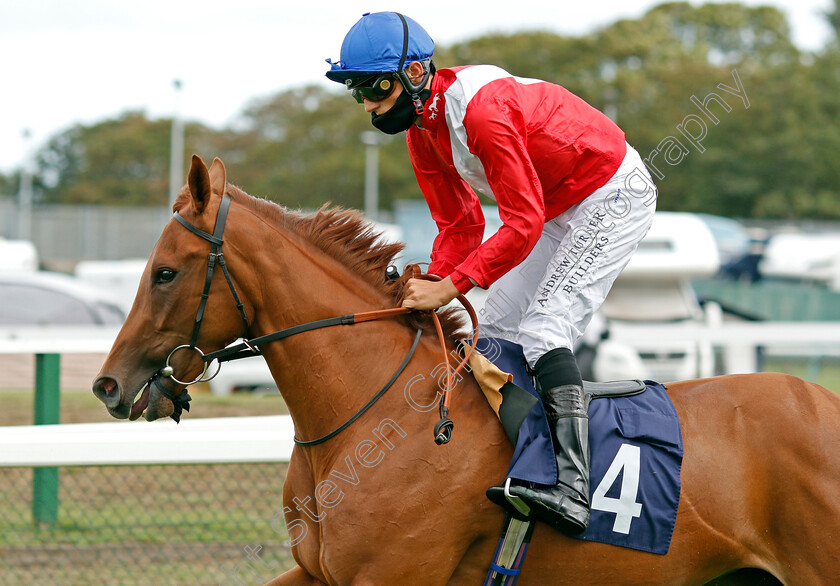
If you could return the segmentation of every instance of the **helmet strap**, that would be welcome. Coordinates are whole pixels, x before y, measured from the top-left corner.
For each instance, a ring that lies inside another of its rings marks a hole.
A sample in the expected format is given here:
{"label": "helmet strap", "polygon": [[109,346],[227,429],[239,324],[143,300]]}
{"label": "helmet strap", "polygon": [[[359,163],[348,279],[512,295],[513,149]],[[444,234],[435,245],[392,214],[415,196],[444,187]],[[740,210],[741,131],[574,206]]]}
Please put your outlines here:
{"label": "helmet strap", "polygon": [[424,111],[423,100],[419,94],[425,87],[428,80],[434,71],[434,65],[431,59],[421,62],[424,73],[420,83],[412,83],[407,73],[404,68],[407,55],[407,47],[409,39],[409,32],[407,23],[404,16],[401,13],[395,12],[400,19],[403,25],[403,47],[401,56],[397,71],[397,76],[404,88],[411,98],[417,115],[422,115]]}
{"label": "helmet strap", "polygon": [[425,62],[423,62],[424,73],[421,81],[415,84],[410,81],[407,73],[405,70],[398,72],[398,78],[403,85],[405,90],[410,96],[414,105],[415,111],[417,115],[422,115],[424,111],[424,100],[421,94],[425,88],[427,82],[434,70],[434,66],[427,67]]}

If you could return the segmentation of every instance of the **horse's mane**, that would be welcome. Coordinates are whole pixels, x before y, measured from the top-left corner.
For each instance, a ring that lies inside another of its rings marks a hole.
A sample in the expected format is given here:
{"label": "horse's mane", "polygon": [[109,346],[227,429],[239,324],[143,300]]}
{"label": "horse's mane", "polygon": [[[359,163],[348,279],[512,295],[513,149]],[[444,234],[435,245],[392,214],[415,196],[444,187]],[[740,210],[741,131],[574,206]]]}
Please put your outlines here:
{"label": "horse's mane", "polygon": [[[395,257],[406,247],[401,243],[390,243],[356,210],[326,205],[311,214],[290,210],[269,200],[252,196],[233,185],[227,184],[226,191],[233,201],[250,209],[268,222],[288,229],[346,266],[392,301],[392,306],[398,306],[402,298],[406,275],[396,280],[385,279],[386,268],[393,263]],[[458,336],[457,331],[464,327],[463,313],[457,310],[446,310],[438,313],[442,327],[447,337]],[[406,318],[413,327],[432,327],[431,319],[425,314],[414,312]]]}

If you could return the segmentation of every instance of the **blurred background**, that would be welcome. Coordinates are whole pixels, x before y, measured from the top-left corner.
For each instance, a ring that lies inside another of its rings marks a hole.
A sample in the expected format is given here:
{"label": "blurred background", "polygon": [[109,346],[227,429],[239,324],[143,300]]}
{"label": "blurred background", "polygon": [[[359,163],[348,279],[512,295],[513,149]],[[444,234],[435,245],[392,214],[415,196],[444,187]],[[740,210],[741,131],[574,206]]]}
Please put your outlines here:
{"label": "blurred background", "polygon": [[[0,121],[0,373],[0,582],[7,584],[259,584],[290,565],[289,536],[277,522],[288,451],[278,423],[268,424],[260,442],[228,417],[284,416],[285,406],[261,358],[226,365],[217,379],[195,390],[194,410],[179,427],[179,442],[210,441],[193,422],[213,417],[216,441],[240,442],[240,455],[209,463],[205,455],[176,457],[154,444],[172,423],[113,423],[89,387],[130,305],[150,249],[171,214],[172,194],[184,183],[190,154],[224,159],[229,180],[250,193],[292,208],[315,209],[326,202],[361,209],[387,238],[407,243],[399,264],[426,261],[436,230],[414,178],[404,141],[372,131],[368,117],[340,86],[324,81],[325,57],[337,58],[343,33],[367,10],[404,10],[436,38],[438,67],[491,62],[515,74],[559,83],[611,116],[650,165],[659,190],[655,224],[611,294],[578,352],[587,379],[651,378],[664,382],[738,372],[787,371],[840,392],[840,186],[840,1],[711,3],[595,2],[569,8],[553,3],[484,4],[479,15],[463,7],[427,15],[413,2],[369,7],[334,3],[292,10],[265,1],[240,2],[235,9],[213,2],[173,7],[154,1],[144,13],[93,1],[0,8],[0,47],[8,62]],[[488,236],[500,224],[491,200],[484,200]],[[103,443],[114,443],[122,454],[96,459],[91,451]],[[279,446],[275,454],[255,453],[268,441]],[[262,547],[259,562],[245,548]],[[478,289],[470,295],[479,306],[485,301]]]}

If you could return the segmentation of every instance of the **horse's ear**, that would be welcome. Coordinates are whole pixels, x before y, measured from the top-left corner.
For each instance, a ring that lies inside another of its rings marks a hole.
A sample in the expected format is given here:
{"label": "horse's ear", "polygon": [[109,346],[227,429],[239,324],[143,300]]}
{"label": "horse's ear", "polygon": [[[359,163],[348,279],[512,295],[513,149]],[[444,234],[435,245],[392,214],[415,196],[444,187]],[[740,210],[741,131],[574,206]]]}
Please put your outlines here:
{"label": "horse's ear", "polygon": [[201,214],[210,198],[212,193],[212,186],[210,176],[207,167],[198,155],[193,154],[188,179],[188,183],[193,202],[193,205],[197,213]]}
{"label": "horse's ear", "polygon": [[215,194],[224,195],[226,184],[226,171],[223,162],[217,156],[213,161],[209,169],[209,174],[212,190]]}

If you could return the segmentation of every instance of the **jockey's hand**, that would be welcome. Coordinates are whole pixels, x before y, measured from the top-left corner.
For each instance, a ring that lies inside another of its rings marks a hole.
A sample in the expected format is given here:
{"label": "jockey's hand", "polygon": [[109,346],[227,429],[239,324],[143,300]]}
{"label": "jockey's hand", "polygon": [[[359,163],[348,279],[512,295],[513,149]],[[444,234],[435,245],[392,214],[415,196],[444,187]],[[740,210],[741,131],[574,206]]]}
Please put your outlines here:
{"label": "jockey's hand", "polygon": [[417,279],[409,279],[405,284],[402,306],[410,309],[423,310],[436,309],[452,301],[459,293],[449,277],[439,281],[432,281]]}

